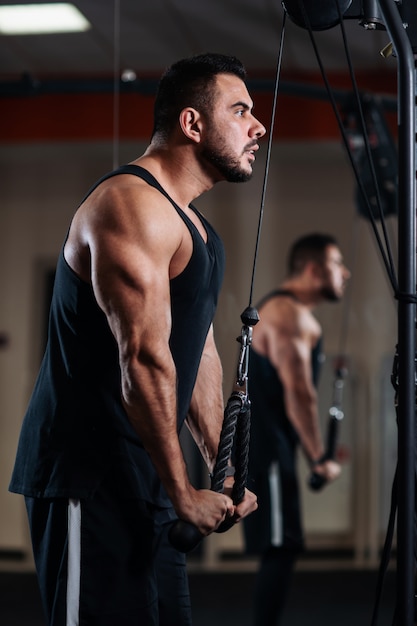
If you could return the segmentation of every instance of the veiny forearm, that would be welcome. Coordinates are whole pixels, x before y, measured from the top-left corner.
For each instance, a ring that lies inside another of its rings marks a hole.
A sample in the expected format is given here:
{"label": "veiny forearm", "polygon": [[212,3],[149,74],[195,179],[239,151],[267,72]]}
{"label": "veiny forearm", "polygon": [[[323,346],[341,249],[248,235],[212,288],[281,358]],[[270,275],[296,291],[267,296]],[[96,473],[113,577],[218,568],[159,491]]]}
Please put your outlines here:
{"label": "veiny forearm", "polygon": [[161,480],[176,509],[187,500],[187,493],[191,489],[177,431],[176,372],[169,352],[159,359],[141,354],[137,357],[129,359],[122,364],[122,393],[123,401],[128,417],[150,456]]}
{"label": "veiny forearm", "polygon": [[[131,364],[124,380],[129,380],[124,402],[129,418],[145,446],[179,517],[194,524],[204,534],[212,532],[224,518],[228,510],[231,516],[235,510],[230,499],[208,490],[196,490],[189,481],[183,455],[177,434],[176,417],[176,395],[172,391],[176,389],[175,380],[175,368],[167,366],[169,359],[155,367],[148,362]],[[135,378],[140,385],[136,388]]]}
{"label": "veiny forearm", "polygon": [[210,472],[213,470],[216,459],[223,420],[224,406],[222,387],[222,368],[219,356],[214,344],[211,331],[210,331],[200,364],[187,419],[187,425],[205,461]]}

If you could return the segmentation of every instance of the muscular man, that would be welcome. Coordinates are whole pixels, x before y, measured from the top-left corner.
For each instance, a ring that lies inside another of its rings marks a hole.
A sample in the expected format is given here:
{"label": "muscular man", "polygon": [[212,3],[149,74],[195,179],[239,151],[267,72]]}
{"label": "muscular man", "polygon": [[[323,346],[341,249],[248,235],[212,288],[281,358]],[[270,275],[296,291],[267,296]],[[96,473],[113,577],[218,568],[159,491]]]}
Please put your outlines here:
{"label": "muscular man", "polygon": [[239,60],[214,53],[179,61],[166,71],[160,83],[154,109],[154,127],[151,142],[144,154],[131,163],[103,177],[87,195],[73,217],[57,266],[46,352],[24,421],[10,489],[25,496],[40,587],[48,625],[143,626],[184,626],[192,623],[184,556],[168,544],[167,531],[177,516],[195,525],[204,536],[212,532],[229,515],[237,521],[257,508],[256,497],[250,491],[236,508],[228,495],[195,489],[189,481],[178,435],[185,420],[211,472],[217,452],[223,414],[222,371],[214,341],[212,323],[223,274],[223,246],[216,232],[190,202],[220,181],[241,182],[249,180],[264,127],[252,114],[253,104],[245,85],[245,71]]}
{"label": "muscular man", "polygon": [[253,624],[257,626],[277,626],[285,601],[296,556],[303,547],[303,538],[296,468],[296,451],[299,443],[314,471],[331,481],[339,475],[340,467],[334,460],[323,460],[324,450],[320,431],[316,388],[321,351],[321,327],[313,312],[316,305],[325,301],[337,301],[342,297],[349,274],[336,241],[331,235],[313,234],[302,237],[292,245],[289,257],[289,276],[278,289],[264,297],[258,306],[260,321],[254,328],[252,346],[249,362],[249,386],[252,405],[251,437],[248,485],[258,496],[258,510],[244,522],[247,553],[260,555],[260,565],[256,580]]}

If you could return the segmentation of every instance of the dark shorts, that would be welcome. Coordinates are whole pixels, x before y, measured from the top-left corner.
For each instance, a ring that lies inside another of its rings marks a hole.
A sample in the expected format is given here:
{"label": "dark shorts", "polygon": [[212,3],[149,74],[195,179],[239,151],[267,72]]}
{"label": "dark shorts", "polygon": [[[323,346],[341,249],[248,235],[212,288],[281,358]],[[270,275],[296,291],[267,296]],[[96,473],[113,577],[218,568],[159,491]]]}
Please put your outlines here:
{"label": "dark shorts", "polygon": [[61,499],[26,499],[35,560],[43,604],[49,626],[191,626],[191,611],[185,555],[172,548],[166,535],[174,517],[173,509],[158,509],[140,500],[119,498],[110,485],[103,485],[93,498],[81,501]]}
{"label": "dark shorts", "polygon": [[244,531],[246,551],[248,554],[257,555],[272,547],[283,548],[297,552],[302,552],[304,545],[298,482],[294,465],[290,463],[281,463],[277,460],[271,463],[269,467],[249,477],[249,488],[257,495],[258,503],[258,508],[255,512],[244,519]]}

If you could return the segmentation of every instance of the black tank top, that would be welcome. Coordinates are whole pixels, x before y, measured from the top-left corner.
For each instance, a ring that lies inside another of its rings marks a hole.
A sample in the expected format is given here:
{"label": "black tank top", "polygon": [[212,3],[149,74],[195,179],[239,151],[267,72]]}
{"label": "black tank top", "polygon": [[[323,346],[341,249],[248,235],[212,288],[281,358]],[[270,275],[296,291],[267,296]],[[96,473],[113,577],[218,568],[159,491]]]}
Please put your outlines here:
{"label": "black tank top", "polygon": [[[139,497],[161,506],[169,506],[169,502],[148,456],[128,419],[121,402],[121,381],[117,345],[103,312],[97,303],[91,286],[80,279],[66,263],[62,249],[57,266],[50,315],[48,341],[43,361],[22,427],[15,466],[10,487],[12,491],[35,497],[90,497],[106,473],[111,471],[120,485],[120,493],[129,497]],[[105,179],[120,174],[132,174],[140,177],[167,197],[191,233],[193,244],[192,256],[185,270],[170,282],[172,325],[170,345],[177,371],[178,431],[186,417],[206,336],[214,315],[224,270],[224,250],[218,235],[202,215],[197,213],[207,232],[206,244],[192,222],[173,201],[149,172],[137,166],[127,165],[104,176],[89,192],[86,197]]]}
{"label": "black tank top", "polygon": [[[249,358],[248,379],[248,387],[252,408],[250,458],[250,470],[252,474],[267,468],[271,462],[276,459],[280,451],[289,447],[294,448],[298,442],[298,435],[286,415],[283,385],[275,369],[271,364],[268,358],[251,349]],[[320,338],[311,353],[313,384],[317,387],[322,357],[322,339]],[[282,290],[275,290],[264,297],[257,306],[259,307],[273,297],[280,296],[295,297],[290,291]]]}

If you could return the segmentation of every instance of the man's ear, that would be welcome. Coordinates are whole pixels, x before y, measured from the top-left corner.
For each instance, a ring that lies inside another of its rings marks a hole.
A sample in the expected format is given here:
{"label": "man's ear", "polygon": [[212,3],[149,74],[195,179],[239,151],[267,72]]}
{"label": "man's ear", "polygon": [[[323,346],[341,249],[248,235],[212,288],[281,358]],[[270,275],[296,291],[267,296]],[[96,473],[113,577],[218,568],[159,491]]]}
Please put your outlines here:
{"label": "man's ear", "polygon": [[312,276],[321,279],[323,276],[323,265],[320,263],[316,261],[309,261],[308,264],[311,275]]}
{"label": "man's ear", "polygon": [[182,131],[186,137],[195,142],[199,143],[201,139],[201,135],[202,121],[200,113],[195,109],[190,107],[182,110],[180,114],[179,120]]}

